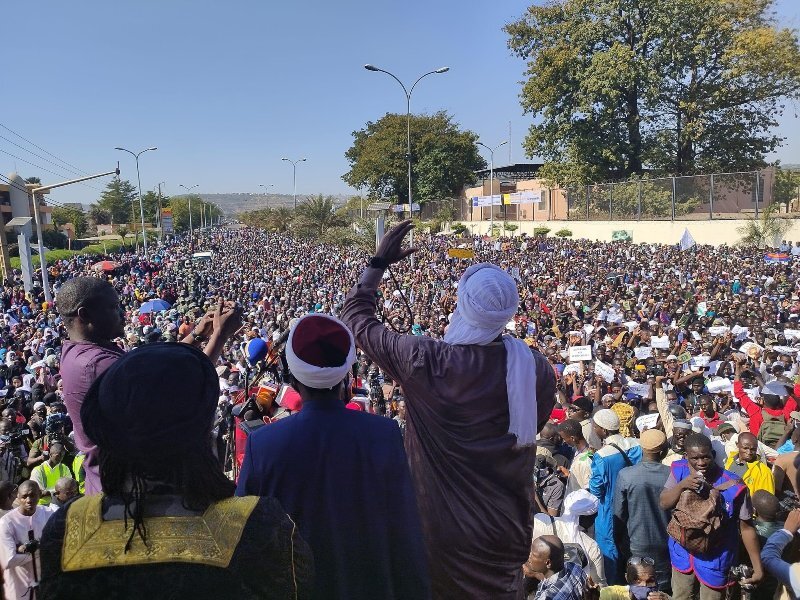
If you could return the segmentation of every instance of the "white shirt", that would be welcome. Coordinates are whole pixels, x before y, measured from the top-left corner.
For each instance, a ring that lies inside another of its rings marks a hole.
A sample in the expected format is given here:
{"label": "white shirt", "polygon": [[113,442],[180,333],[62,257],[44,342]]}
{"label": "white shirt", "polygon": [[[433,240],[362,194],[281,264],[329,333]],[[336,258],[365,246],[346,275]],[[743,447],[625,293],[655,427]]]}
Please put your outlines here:
{"label": "white shirt", "polygon": [[[21,600],[29,598],[29,588],[34,583],[32,555],[27,553],[21,554],[17,552],[17,547],[29,541],[29,531],[33,530],[33,535],[36,540],[40,540],[44,526],[52,515],[59,508],[52,506],[38,506],[34,515],[29,517],[22,514],[18,508],[9,512],[0,519],[0,564],[4,572],[4,589],[6,600],[14,599]],[[36,552],[36,565],[37,575],[41,578],[40,553]]]}

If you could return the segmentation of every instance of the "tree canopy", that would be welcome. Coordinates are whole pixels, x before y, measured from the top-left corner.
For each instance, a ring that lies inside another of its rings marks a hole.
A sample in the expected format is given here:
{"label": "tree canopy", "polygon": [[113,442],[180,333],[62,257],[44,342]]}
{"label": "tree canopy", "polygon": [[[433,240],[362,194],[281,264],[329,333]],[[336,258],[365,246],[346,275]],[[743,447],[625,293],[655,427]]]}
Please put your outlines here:
{"label": "tree canopy", "polygon": [[[432,115],[411,115],[411,150],[413,167],[412,184],[413,200],[418,202],[458,196],[465,185],[473,183],[475,179],[474,171],[487,166],[476,147],[477,135],[470,131],[462,131],[446,112],[438,112]],[[395,198],[401,203],[408,202],[406,115],[389,113],[375,122],[368,122],[363,129],[353,132],[354,143],[345,154],[351,169],[342,177],[345,182],[358,189],[365,188],[371,197]]]}
{"label": "tree canopy", "polygon": [[137,194],[136,187],[128,181],[114,178],[106,187],[97,203],[91,207],[96,207],[110,212],[111,223],[117,224],[126,223],[130,223],[133,217],[132,208],[132,203]]}
{"label": "tree canopy", "polygon": [[773,10],[774,0],[556,0],[529,7],[524,17],[506,26],[510,49],[528,64],[521,96],[522,108],[536,118],[524,142],[527,154],[545,159],[542,175],[563,185],[641,176],[645,172],[682,175],[713,171],[743,171],[765,167],[765,156],[783,141],[773,130],[786,102],[800,97],[800,51],[795,31],[778,26]]}
{"label": "tree canopy", "polygon": [[193,195],[176,196],[162,198],[162,206],[168,206],[172,208],[173,214],[173,224],[175,231],[179,233],[188,231],[190,223],[189,214],[190,197],[191,199],[191,225],[196,230],[201,227],[201,218],[204,209],[207,222],[211,222],[224,214],[217,205],[209,202],[203,201],[199,195],[191,194]]}

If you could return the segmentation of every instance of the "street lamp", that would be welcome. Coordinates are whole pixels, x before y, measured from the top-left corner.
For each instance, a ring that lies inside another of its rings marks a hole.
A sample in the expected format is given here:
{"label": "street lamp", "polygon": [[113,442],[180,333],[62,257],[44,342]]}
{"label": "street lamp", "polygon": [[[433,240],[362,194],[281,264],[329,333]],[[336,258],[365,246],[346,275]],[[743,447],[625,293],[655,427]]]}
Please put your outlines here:
{"label": "street lamp", "polygon": [[493,212],[494,208],[493,189],[493,157],[496,150],[509,142],[507,140],[502,142],[493,148],[479,141],[475,143],[486,148],[490,153],[490,236],[493,236]]}
{"label": "street lamp", "polygon": [[264,188],[265,196],[268,195],[269,191],[269,187],[270,188],[274,187],[274,184],[269,184],[267,185],[263,184],[259,184],[259,187]]}
{"label": "street lamp", "polygon": [[157,147],[153,147],[147,148],[137,153],[121,147],[115,147],[115,150],[124,151],[134,156],[136,163],[139,198],[140,210],[140,214],[142,229],[144,254],[146,259],[148,253],[147,248],[147,244],[143,211],[143,205],[141,189],[141,182],[139,168],[139,156],[145,152],[157,150]]}
{"label": "street lamp", "polygon": [[[397,81],[402,88],[406,96],[407,102],[407,152],[406,156],[408,176],[408,198],[411,214],[413,219],[412,177],[412,163],[410,133],[410,104],[411,96],[416,86],[424,77],[434,74],[440,74],[449,71],[449,67],[442,67],[426,73],[420,76],[414,83],[409,90],[397,76],[390,72],[367,63],[364,68],[369,71],[385,73]],[[412,228],[410,240],[411,245],[413,246],[413,230]],[[411,258],[411,265],[413,270],[414,262],[414,256],[412,253]]]}
{"label": "street lamp", "polygon": [[193,230],[192,219],[191,196],[191,191],[199,186],[199,184],[194,185],[190,187],[180,184],[179,187],[185,189],[187,193],[189,213],[190,237],[190,248],[193,244]]}
{"label": "street lamp", "polygon": [[293,189],[294,209],[296,210],[297,206],[296,187],[296,166],[298,162],[304,162],[308,159],[304,158],[301,158],[294,161],[285,157],[280,160],[285,161],[292,163],[293,169]]}

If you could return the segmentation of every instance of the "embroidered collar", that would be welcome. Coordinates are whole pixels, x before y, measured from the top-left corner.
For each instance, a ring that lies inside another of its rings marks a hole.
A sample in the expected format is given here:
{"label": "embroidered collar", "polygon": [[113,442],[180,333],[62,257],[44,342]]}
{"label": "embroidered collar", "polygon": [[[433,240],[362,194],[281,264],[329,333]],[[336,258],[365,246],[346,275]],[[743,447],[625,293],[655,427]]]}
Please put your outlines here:
{"label": "embroidered collar", "polygon": [[67,513],[61,563],[62,570],[66,572],[98,568],[171,562],[185,562],[226,568],[229,564],[250,515],[257,505],[258,497],[253,496],[229,498],[213,504],[201,516],[155,517],[146,519],[148,544],[144,544],[138,536],[134,536],[130,550],[126,553],[124,549],[132,527],[132,522],[126,530],[123,520],[104,521],[102,517],[102,494],[82,498],[71,504]]}

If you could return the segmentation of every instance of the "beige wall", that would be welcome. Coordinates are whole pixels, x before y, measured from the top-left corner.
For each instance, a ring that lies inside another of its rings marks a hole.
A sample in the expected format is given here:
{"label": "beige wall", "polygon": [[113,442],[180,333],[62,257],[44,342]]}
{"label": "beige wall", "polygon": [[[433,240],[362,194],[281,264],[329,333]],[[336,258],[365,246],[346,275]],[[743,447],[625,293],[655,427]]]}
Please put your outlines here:
{"label": "beige wall", "polygon": [[[549,236],[553,236],[555,232],[563,228],[571,230],[573,239],[582,238],[593,240],[611,241],[612,232],[616,230],[631,230],[634,243],[648,243],[677,244],[687,228],[698,244],[727,245],[735,244],[740,238],[737,228],[747,222],[746,220],[677,221],[550,221],[546,223],[539,223],[532,221],[508,221],[520,227],[513,233],[516,237],[522,232],[532,235],[534,227],[545,226],[550,228]],[[489,233],[489,223],[485,221],[461,221],[472,233],[484,235]],[[800,241],[800,219],[792,219],[793,227],[784,238],[791,241]]]}

